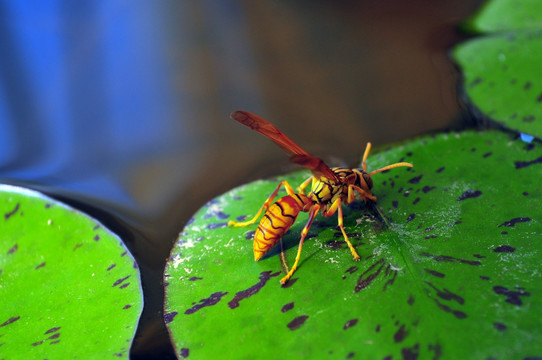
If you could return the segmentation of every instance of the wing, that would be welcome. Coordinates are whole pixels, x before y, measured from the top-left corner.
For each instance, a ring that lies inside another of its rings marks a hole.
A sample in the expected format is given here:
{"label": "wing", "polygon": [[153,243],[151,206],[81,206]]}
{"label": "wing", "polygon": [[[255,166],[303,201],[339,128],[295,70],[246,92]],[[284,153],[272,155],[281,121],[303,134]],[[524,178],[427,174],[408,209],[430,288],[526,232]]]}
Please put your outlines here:
{"label": "wing", "polygon": [[301,148],[290,139],[272,124],[260,117],[251,113],[244,111],[236,111],[230,114],[231,118],[272,140],[274,142],[284,151],[290,156],[297,155],[309,155],[306,151]]}
{"label": "wing", "polygon": [[322,176],[334,182],[339,182],[337,175],[325,164],[323,160],[317,157],[310,155],[294,155],[289,159],[293,162],[300,165],[308,168],[318,177]]}
{"label": "wing", "polygon": [[272,124],[271,123],[256,115],[246,111],[235,111],[230,114],[231,118],[272,140],[274,142],[285,152],[291,157],[291,161],[298,164],[311,169],[314,175],[323,176],[338,183],[338,179],[334,172],[320,159],[309,154],[295,143]]}

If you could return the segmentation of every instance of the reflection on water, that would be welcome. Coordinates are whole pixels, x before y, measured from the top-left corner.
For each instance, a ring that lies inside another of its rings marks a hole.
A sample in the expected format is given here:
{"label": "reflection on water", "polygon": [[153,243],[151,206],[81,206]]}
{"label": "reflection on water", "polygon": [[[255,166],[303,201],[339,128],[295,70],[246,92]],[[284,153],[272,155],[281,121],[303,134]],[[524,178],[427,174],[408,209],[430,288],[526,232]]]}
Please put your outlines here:
{"label": "reflection on water", "polygon": [[457,75],[445,52],[458,40],[454,24],[475,9],[479,2],[466,0],[447,3],[427,1],[346,1],[258,2],[242,1],[157,2],[133,1],[57,2],[35,3],[7,2],[0,5],[0,174],[4,182],[24,184],[58,197],[100,219],[124,238],[142,268],[146,306],[132,354],[134,358],[172,354],[161,318],[162,288],[160,284],[164,261],[175,238],[189,217],[210,198],[240,183],[282,171],[287,159],[277,148],[227,118],[232,110],[247,109],[272,121],[300,145],[316,155],[336,157],[355,164],[368,140],[376,145],[404,139],[431,130],[461,125],[461,113],[456,96]]}

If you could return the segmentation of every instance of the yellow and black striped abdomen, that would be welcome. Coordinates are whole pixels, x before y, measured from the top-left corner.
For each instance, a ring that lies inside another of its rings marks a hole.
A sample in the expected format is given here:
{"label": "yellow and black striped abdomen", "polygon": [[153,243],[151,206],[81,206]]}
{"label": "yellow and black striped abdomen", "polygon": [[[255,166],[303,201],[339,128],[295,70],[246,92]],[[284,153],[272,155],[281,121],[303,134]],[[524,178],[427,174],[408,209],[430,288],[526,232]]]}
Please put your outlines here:
{"label": "yellow and black striped abdomen", "polygon": [[282,237],[294,223],[300,211],[302,211],[306,205],[311,203],[311,200],[306,196],[302,194],[295,194],[295,196],[284,196],[271,205],[263,216],[255,233],[253,245],[255,261],[257,261],[271,249]]}

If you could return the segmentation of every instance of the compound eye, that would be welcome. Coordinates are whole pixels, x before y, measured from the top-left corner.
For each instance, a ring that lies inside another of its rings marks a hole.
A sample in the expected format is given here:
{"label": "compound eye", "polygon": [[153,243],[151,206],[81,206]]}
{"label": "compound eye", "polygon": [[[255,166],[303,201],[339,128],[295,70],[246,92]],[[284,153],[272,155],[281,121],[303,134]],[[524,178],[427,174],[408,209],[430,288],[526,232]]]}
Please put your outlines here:
{"label": "compound eye", "polygon": [[370,176],[368,175],[370,174],[364,173],[363,175],[363,179],[364,179],[369,189],[372,189],[373,185],[373,182]]}

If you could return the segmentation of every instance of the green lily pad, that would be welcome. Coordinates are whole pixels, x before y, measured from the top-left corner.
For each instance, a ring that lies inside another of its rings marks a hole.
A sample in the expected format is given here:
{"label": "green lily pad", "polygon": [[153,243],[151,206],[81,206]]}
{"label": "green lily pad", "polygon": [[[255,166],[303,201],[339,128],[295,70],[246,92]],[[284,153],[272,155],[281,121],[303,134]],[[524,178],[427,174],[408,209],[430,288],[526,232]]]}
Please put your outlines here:
{"label": "green lily pad", "polygon": [[2,228],[0,242],[0,358],[13,359],[66,358],[127,358],[142,309],[143,303],[139,272],[134,260],[119,238],[95,220],[37,192],[13,186],[0,185],[0,209]]}
{"label": "green lily pad", "polygon": [[519,1],[500,0],[490,2],[470,23],[472,28],[478,31],[489,31],[491,35],[479,37],[458,45],[453,52],[454,59],[463,70],[464,88],[470,100],[479,111],[507,128],[542,139],[542,84],[539,80],[542,60],[542,1]]}
{"label": "green lily pad", "polygon": [[[416,166],[410,169],[400,168],[373,176],[379,212],[358,202],[345,209],[345,228],[362,259],[355,262],[336,225],[336,217],[317,218],[304,245],[300,265],[292,279],[283,287],[279,282],[282,270],[279,245],[258,262],[253,261],[251,237],[256,227],[240,228],[226,227],[227,221],[254,214],[279,181],[258,181],[233,190],[213,200],[198,212],[180,235],[165,269],[166,300],[165,319],[179,358],[222,358],[314,358],[330,356],[340,358],[441,358],[452,359],[522,358],[542,356],[542,298],[542,274],[540,270],[542,215],[539,203],[541,197],[542,149],[539,145],[527,145],[502,133],[491,131],[480,133],[470,131],[423,138],[368,157],[368,167],[373,169],[398,161],[410,161]],[[291,266],[294,259],[300,232],[307,217],[304,212],[283,240],[284,252]],[[305,171],[281,177],[296,186],[309,175]]]}
{"label": "green lily pad", "polygon": [[473,31],[489,33],[490,32],[498,32],[522,29],[538,28],[542,28],[542,2],[538,0],[496,0],[487,2],[478,14],[468,21],[469,28]]}

